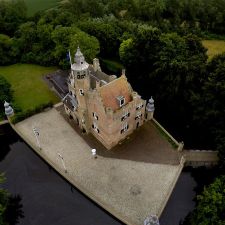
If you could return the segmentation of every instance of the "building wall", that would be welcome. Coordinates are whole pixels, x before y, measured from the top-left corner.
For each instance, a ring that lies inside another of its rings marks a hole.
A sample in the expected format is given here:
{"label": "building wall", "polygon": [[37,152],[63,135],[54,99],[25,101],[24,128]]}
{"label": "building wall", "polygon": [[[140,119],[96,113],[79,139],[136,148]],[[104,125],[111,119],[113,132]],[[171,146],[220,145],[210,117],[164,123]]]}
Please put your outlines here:
{"label": "building wall", "polygon": [[[137,93],[133,91],[131,86],[128,82],[124,72],[122,75],[122,79],[124,79],[128,86],[129,92],[132,96],[132,100],[125,105],[118,109],[114,111],[110,108],[105,108],[103,102],[102,98],[100,94],[100,82],[96,82],[96,88],[92,90],[90,87],[90,79],[88,70],[85,70],[86,76],[82,79],[77,79],[78,72],[72,71],[70,75],[69,89],[70,93],[76,97],[78,104],[78,108],[75,110],[70,110],[65,106],[66,113],[71,116],[79,125],[82,130],[88,133],[90,132],[108,149],[112,148],[129,135],[138,127],[142,125],[145,120],[145,115],[146,101],[142,99]],[[121,133],[121,129],[125,128],[126,123],[129,126],[128,129]],[[127,112],[130,115],[122,120],[120,119],[126,115]],[[112,80],[116,80],[116,77],[112,75]],[[140,118],[136,117],[141,114]],[[82,74],[85,72],[83,70]]]}
{"label": "building wall", "polygon": [[[90,131],[105,147],[109,149],[118,144],[121,140],[125,139],[127,135],[131,134],[137,127],[137,122],[140,126],[143,124],[145,115],[145,109],[146,101],[142,100],[140,96],[135,96],[134,93],[135,98],[130,102],[115,112],[109,109],[105,109],[103,105],[102,100],[97,89],[93,91],[89,91],[88,100],[88,112],[89,120],[91,125],[96,124],[99,132],[91,126]],[[122,127],[126,122],[130,128],[126,131],[121,134]],[[131,115],[122,121],[120,120],[125,114],[126,111]],[[141,119],[135,119],[138,113],[142,114]],[[139,105],[144,105],[139,109],[137,111],[136,107]],[[94,118],[93,113],[96,113]]]}

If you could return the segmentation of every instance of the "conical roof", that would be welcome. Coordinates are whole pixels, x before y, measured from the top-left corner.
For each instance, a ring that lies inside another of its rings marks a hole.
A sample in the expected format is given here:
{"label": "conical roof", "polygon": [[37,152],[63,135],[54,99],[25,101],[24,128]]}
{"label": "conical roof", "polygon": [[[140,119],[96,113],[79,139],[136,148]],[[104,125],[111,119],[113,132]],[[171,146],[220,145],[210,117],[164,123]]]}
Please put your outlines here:
{"label": "conical roof", "polygon": [[6,108],[9,107],[9,103],[5,101],[4,104],[5,109]]}

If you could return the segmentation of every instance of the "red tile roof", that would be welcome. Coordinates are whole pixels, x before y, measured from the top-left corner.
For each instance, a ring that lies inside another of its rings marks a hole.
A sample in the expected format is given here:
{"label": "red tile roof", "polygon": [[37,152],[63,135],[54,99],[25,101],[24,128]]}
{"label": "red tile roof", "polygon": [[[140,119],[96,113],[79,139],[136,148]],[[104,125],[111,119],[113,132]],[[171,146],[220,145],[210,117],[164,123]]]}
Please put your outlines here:
{"label": "red tile roof", "polygon": [[127,78],[121,77],[117,79],[116,79],[105,85],[99,88],[100,94],[102,98],[104,106],[106,107],[110,107],[113,111],[115,111],[120,108],[120,105],[118,100],[117,97],[122,96],[125,98],[125,104],[126,104],[132,100],[131,91],[129,87],[129,84],[126,79]]}

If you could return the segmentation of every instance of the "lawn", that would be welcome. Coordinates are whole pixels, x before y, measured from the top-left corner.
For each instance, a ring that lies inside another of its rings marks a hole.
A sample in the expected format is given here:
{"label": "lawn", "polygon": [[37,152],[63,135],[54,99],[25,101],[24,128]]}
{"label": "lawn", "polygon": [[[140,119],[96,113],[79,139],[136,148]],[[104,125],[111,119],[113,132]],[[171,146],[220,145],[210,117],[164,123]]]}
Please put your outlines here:
{"label": "lawn", "polygon": [[214,56],[222,53],[225,52],[225,41],[221,40],[203,40],[202,43],[204,47],[208,49],[207,54],[209,58],[209,60]]}
{"label": "lawn", "polygon": [[29,110],[33,110],[43,105],[50,103],[50,102],[55,103],[59,102],[59,98],[50,90],[46,84],[43,79],[43,75],[47,74],[58,69],[55,67],[44,67],[36,65],[26,64],[13,64],[15,65],[0,67],[0,74],[3,75],[12,86],[13,93],[14,99],[15,104],[21,109],[23,113]]}
{"label": "lawn", "polygon": [[109,59],[100,59],[101,61],[100,60],[102,68],[105,72],[106,72],[110,73],[121,74],[121,72],[124,67],[121,63],[115,60]]}
{"label": "lawn", "polygon": [[25,2],[27,6],[28,11],[28,15],[31,16],[38,11],[48,9],[56,6],[59,1],[60,0],[25,0]]}

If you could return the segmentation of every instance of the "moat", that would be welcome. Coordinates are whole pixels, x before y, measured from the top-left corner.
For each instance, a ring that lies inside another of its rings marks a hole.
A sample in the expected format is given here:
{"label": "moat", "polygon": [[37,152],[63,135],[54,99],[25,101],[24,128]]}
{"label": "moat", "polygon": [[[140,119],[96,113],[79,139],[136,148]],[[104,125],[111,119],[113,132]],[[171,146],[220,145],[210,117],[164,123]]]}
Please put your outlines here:
{"label": "moat", "polygon": [[[82,225],[91,224],[101,225],[106,224],[123,224],[87,198],[75,188],[66,181],[27,146],[7,125],[4,130],[5,135],[1,129],[0,139],[1,143],[1,154],[0,171],[5,173],[7,180],[4,186],[14,195],[19,195],[21,198],[22,210],[25,217],[20,220],[19,224],[57,224],[71,225],[75,222]],[[166,207],[161,216],[160,225],[178,225],[195,206],[194,198],[196,194],[197,183],[193,176],[193,170],[184,169],[170,198]]]}
{"label": "moat", "polygon": [[57,225],[88,225],[86,224],[99,225],[103,224],[112,225],[118,225],[122,223],[91,201],[66,181],[56,172],[29,148],[27,144],[22,141],[11,129],[6,128],[7,135],[0,134],[1,152],[0,171],[5,173],[7,180],[3,186],[7,189],[14,195],[19,195],[21,198],[22,210],[25,218],[20,219],[19,224],[24,225],[48,225],[52,224]]}

